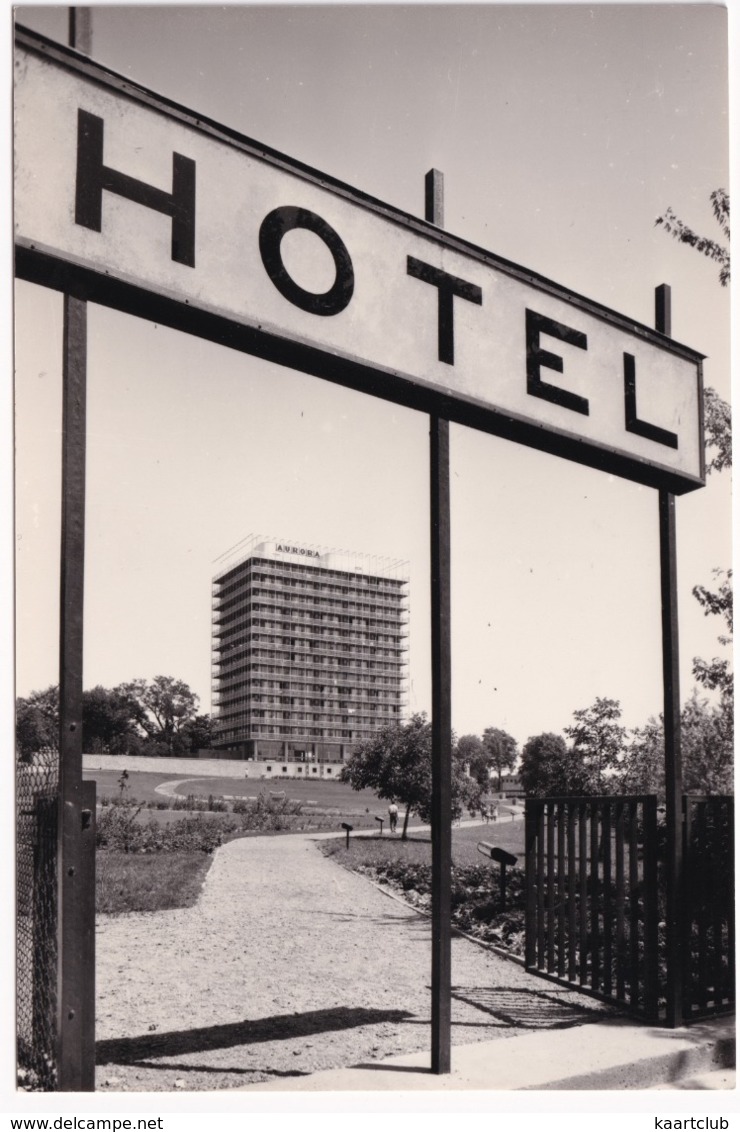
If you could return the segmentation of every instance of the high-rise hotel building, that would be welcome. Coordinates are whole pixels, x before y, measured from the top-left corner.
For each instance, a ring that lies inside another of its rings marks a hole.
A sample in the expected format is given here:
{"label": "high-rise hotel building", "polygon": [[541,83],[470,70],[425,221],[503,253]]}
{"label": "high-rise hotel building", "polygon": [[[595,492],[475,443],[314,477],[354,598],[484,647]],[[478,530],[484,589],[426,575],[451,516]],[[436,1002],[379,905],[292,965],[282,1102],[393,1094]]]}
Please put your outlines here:
{"label": "high-rise hotel building", "polygon": [[342,763],[348,758],[355,746],[389,723],[401,721],[404,704],[408,623],[408,583],[403,563],[252,535],[212,580],[213,635],[213,709],[218,731],[216,746],[239,758],[280,762]]}

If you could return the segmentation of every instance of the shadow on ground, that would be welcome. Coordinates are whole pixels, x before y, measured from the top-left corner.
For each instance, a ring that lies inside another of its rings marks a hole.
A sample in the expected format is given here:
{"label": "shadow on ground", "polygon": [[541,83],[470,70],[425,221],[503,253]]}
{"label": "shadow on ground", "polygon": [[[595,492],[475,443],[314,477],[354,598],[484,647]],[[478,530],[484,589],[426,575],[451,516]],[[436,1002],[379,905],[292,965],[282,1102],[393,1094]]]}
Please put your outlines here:
{"label": "shadow on ground", "polygon": [[340,1031],[383,1022],[403,1022],[414,1017],[408,1011],[341,1007],[299,1014],[277,1015],[266,1018],[185,1030],[141,1035],[134,1037],[102,1040],[96,1043],[96,1064],[101,1064],[139,1065],[146,1060],[255,1044],[264,1042],[316,1035],[330,1031]]}
{"label": "shadow on ground", "polygon": [[502,1023],[516,1028],[537,1030],[567,1028],[603,1019],[607,1016],[604,1008],[593,1008],[567,1000],[550,993],[528,989],[518,990],[502,987],[467,988],[453,987],[452,998],[483,1011]]}

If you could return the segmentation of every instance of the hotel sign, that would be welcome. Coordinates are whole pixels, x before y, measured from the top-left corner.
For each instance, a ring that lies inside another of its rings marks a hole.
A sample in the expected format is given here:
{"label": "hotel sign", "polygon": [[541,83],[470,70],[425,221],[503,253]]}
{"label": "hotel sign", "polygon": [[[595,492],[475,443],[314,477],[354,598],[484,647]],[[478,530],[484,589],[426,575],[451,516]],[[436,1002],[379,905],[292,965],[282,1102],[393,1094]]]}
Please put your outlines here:
{"label": "hotel sign", "polygon": [[17,40],[15,103],[15,207],[17,272],[20,276],[147,317],[311,373],[679,494],[704,482],[701,355],[627,318],[180,108],[56,44],[22,31]]}
{"label": "hotel sign", "polygon": [[277,544],[275,548],[276,552],[314,558],[320,558],[319,552],[312,549],[293,546],[282,544]]}

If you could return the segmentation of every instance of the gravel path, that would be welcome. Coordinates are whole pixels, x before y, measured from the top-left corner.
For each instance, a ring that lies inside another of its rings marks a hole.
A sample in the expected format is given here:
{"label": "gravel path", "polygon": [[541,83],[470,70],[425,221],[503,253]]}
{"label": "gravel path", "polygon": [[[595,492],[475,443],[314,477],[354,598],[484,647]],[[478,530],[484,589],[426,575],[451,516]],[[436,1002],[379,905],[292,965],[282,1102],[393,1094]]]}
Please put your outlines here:
{"label": "gravel path", "polygon": [[[431,938],[430,921],[323,855],[310,837],[288,836],[236,839],[217,851],[197,906],[176,911],[97,918],[97,1088],[115,1091],[203,1090],[231,1088],[429,1048]],[[592,1000],[527,975],[521,967],[465,939],[453,938],[453,1045],[591,1021],[604,1009]]]}

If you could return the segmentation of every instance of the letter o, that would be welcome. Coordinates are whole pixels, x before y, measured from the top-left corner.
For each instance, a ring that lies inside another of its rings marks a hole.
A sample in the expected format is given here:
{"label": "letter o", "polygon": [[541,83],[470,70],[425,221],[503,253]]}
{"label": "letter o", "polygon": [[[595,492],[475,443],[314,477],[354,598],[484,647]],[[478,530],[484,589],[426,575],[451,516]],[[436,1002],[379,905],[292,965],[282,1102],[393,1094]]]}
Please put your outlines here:
{"label": "letter o", "polygon": [[[271,280],[283,297],[299,308],[313,314],[327,316],[338,314],[346,308],[351,300],[354,288],[354,275],[352,263],[347,249],[336,231],[318,215],[306,209],[293,206],[282,206],[270,212],[263,221],[259,233],[259,247],[263,264]],[[309,292],[296,283],[286,270],[281,255],[281,243],[285,234],[294,229],[304,229],[314,233],[323,241],[333,257],[336,274],[334,283],[328,291],[321,293]]]}

